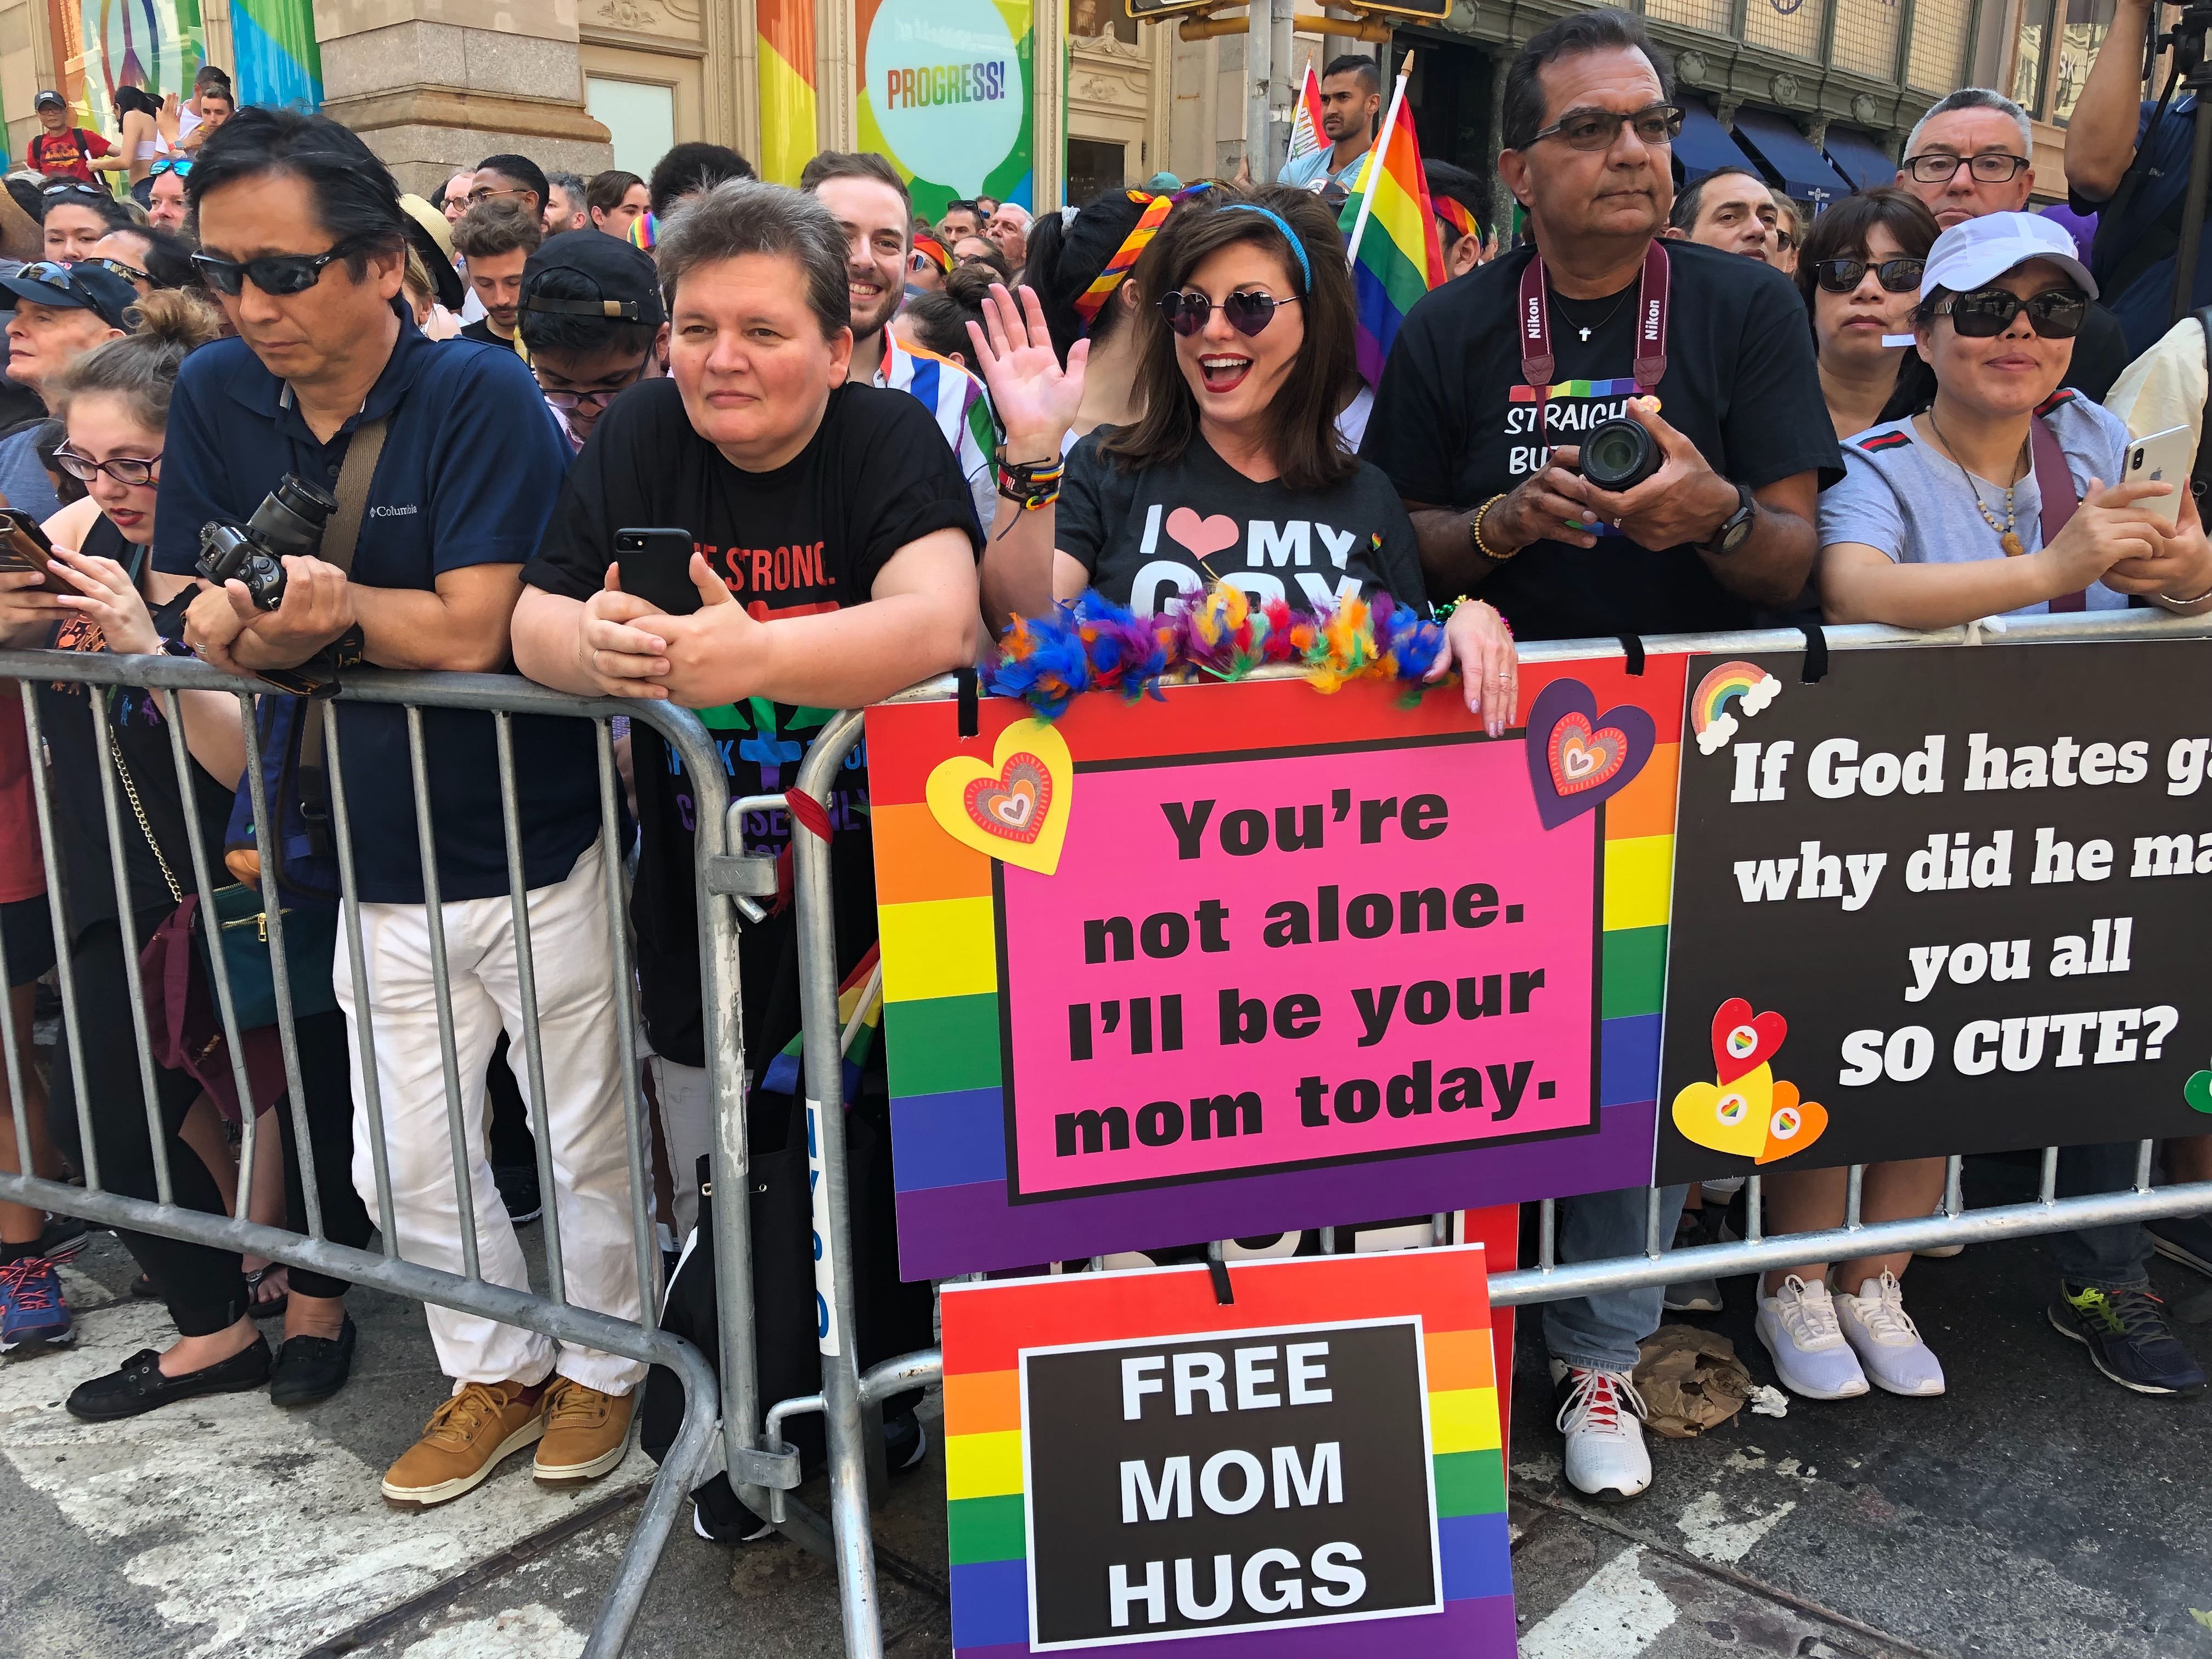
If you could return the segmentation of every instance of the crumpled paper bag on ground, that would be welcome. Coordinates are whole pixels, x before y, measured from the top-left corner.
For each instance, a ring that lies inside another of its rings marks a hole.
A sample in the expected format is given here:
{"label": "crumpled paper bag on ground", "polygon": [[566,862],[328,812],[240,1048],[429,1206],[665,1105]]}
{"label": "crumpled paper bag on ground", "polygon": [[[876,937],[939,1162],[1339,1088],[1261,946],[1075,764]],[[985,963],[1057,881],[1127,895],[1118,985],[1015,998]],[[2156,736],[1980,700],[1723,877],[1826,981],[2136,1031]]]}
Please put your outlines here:
{"label": "crumpled paper bag on ground", "polygon": [[1646,1425],[1662,1437],[1690,1438],[1735,1419],[1756,1387],[1729,1340],[1717,1334],[1682,1324],[1665,1325],[1643,1343],[1633,1380],[1646,1405]]}

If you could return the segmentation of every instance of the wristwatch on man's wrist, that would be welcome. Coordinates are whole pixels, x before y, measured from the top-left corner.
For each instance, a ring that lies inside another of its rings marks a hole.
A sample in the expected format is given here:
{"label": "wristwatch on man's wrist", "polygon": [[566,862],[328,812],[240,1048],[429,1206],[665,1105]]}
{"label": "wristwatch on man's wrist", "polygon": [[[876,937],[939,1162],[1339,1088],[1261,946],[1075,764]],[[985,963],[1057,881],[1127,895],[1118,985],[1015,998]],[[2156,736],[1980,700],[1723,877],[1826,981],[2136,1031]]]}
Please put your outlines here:
{"label": "wristwatch on man's wrist", "polygon": [[1739,505],[1721,523],[1711,538],[1700,544],[1700,550],[1717,556],[1724,556],[1735,551],[1750,534],[1756,512],[1756,501],[1751,489],[1738,482],[1733,486],[1738,493]]}

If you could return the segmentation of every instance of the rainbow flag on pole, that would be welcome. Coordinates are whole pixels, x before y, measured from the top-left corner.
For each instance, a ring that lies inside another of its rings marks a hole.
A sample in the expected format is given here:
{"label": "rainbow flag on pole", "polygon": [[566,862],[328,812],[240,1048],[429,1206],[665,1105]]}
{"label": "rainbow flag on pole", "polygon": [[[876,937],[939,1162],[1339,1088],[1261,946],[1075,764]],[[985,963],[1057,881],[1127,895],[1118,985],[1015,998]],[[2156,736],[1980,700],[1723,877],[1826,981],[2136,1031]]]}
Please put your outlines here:
{"label": "rainbow flag on pole", "polygon": [[1401,70],[1380,134],[1341,212],[1340,223],[1348,234],[1348,256],[1354,283],[1358,326],[1357,355],[1360,373],[1371,386],[1379,382],[1385,360],[1406,314],[1424,294],[1443,281],[1444,267],[1434,213],[1410,112],[1403,107],[1412,59],[1410,53]]}
{"label": "rainbow flag on pole", "polygon": [[1322,108],[1319,80],[1313,61],[1310,58],[1305,69],[1304,81],[1297,100],[1285,161],[1297,161],[1330,143],[1322,128]]}

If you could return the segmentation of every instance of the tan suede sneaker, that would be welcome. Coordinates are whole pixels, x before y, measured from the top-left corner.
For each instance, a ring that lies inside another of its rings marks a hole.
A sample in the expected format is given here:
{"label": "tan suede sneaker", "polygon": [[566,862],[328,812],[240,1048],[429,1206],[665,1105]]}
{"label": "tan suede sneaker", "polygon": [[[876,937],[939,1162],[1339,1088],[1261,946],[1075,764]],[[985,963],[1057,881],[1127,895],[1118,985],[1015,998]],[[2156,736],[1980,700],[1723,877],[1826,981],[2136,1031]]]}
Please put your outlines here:
{"label": "tan suede sneaker", "polygon": [[577,1483],[596,1479],[619,1466],[626,1455],[635,1394],[606,1395],[564,1376],[550,1378],[543,1402],[544,1432],[535,1458],[533,1474],[543,1483]]}
{"label": "tan suede sneaker", "polygon": [[527,1386],[511,1381],[493,1384],[471,1382],[439,1406],[419,1441],[391,1467],[381,1486],[384,1496],[397,1505],[430,1507],[461,1496],[482,1483],[502,1459],[538,1440],[546,1432],[542,1400],[523,1402]]}

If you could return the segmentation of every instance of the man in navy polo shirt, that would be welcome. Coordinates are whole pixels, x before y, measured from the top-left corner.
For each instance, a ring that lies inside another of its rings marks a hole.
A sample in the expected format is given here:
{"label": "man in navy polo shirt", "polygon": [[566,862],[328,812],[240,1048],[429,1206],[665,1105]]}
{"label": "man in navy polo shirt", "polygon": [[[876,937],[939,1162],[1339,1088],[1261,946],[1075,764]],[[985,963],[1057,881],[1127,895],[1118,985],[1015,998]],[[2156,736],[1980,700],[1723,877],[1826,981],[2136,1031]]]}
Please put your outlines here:
{"label": "man in navy polo shirt", "polygon": [[[294,666],[328,651],[387,668],[483,672],[506,667],[510,611],[566,469],[567,450],[527,370],[507,350],[423,337],[398,300],[405,247],[397,185],[357,137],[328,118],[249,106],[207,142],[188,183],[204,240],[197,261],[240,335],[195,353],[179,377],[169,422],[155,561],[167,573],[191,572],[204,523],[245,520],[288,472],[336,493],[347,451],[362,422],[387,422],[349,574],[317,558],[289,558],[283,604],[263,613],[236,582],[194,603],[186,636],[207,657],[247,671]],[[630,1200],[592,733],[582,722],[518,717],[512,727],[540,1034],[550,1056],[538,1133],[550,1135],[569,1299],[632,1321],[642,1313],[629,1243]],[[357,878],[367,982],[355,986],[345,950],[334,965],[339,1002],[357,1032],[360,1005],[370,1006],[399,1249],[408,1260],[461,1272],[460,1208],[451,1169],[439,1022],[404,714],[397,708],[340,702],[338,729]],[[489,1281],[526,1287],[525,1262],[483,1152],[485,1067],[502,1027],[520,1042],[522,1024],[493,724],[484,714],[429,708],[422,720],[441,912],[482,1271]],[[384,1480],[387,1498],[426,1506],[471,1491],[509,1453],[536,1442],[540,1480],[588,1480],[620,1462],[641,1365],[435,1306],[428,1324],[454,1391]],[[355,1182],[374,1202],[370,1141],[357,1070]]]}

